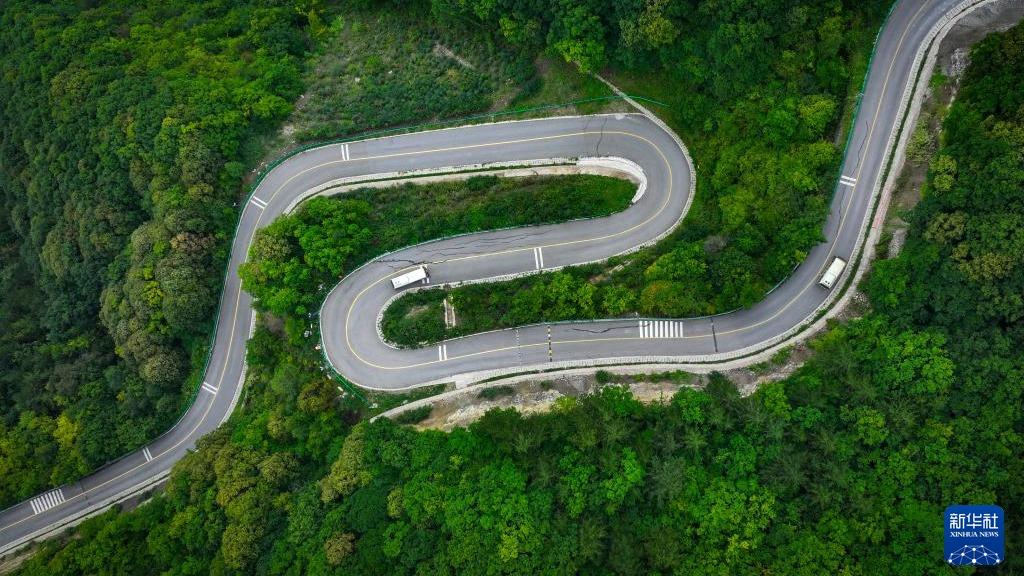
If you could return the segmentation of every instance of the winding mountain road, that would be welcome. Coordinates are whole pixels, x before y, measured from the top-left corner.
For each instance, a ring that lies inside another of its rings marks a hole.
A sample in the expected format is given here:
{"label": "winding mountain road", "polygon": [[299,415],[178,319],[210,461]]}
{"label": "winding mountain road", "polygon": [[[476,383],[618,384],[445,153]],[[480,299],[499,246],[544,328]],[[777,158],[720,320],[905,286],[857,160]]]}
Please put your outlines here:
{"label": "winding mountain road", "polygon": [[816,285],[821,272],[836,255],[850,261],[872,213],[871,204],[892,148],[893,136],[904,115],[909,85],[916,79],[921,52],[938,22],[969,7],[963,0],[902,0],[895,6],[879,38],[824,232],[826,242],[814,248],[789,279],[752,308],[716,317],[680,320],[624,319],[523,327],[451,340],[422,350],[397,350],[379,340],[377,316],[395,294],[388,279],[419,264],[427,264],[433,285],[519,274],[607,258],[656,240],[679,224],[689,205],[693,185],[688,158],[673,136],[643,114],[627,114],[556,118],[463,127],[326,146],[291,156],[263,179],[243,209],[232,248],[211,359],[194,403],[172,429],[138,452],[127,455],[88,476],[0,512],[0,555],[47,536],[164,479],[174,463],[195,446],[197,440],[224,422],[234,408],[244,380],[245,346],[255,320],[250,297],[241,290],[237,273],[255,233],[319,187],[343,178],[501,162],[524,162],[558,158],[611,157],[627,159],[642,167],[647,183],[645,195],[626,211],[606,218],[469,235],[414,246],[380,258],[350,274],[328,294],[320,315],[323,348],[329,361],[344,377],[366,388],[397,390],[432,382],[465,381],[502,371],[640,361],[710,361],[761,349],[791,333],[812,318],[830,294]]}

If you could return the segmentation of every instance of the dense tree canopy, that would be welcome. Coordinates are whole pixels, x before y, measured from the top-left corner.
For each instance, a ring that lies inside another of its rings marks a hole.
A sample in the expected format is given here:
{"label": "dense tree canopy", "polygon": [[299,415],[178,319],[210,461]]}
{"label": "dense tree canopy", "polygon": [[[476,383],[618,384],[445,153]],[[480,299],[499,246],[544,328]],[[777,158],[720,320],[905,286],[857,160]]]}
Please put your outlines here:
{"label": "dense tree canopy", "polygon": [[235,219],[232,204],[241,187],[243,142],[279,123],[300,91],[300,58],[306,47],[303,14],[276,2],[181,2],[37,3],[4,1],[0,15],[0,51],[5,69],[0,81],[0,226],[3,303],[0,309],[0,474],[0,505],[77,477],[163,431],[179,413],[186,374],[202,353],[222,275],[225,246]]}
{"label": "dense tree canopy", "polygon": [[[946,573],[942,552],[943,508],[952,503],[997,503],[1008,512],[1007,525],[1020,526],[1024,495],[1020,405],[1024,391],[1024,325],[1019,319],[1024,252],[1015,247],[1020,227],[1006,225],[1024,216],[1024,177],[1020,79],[1024,77],[1024,25],[982,41],[948,118],[943,146],[932,167],[925,199],[913,212],[910,239],[899,257],[881,262],[867,284],[873,309],[865,317],[836,325],[813,343],[815,355],[791,376],[743,398],[726,378],[713,374],[703,391],[685,388],[665,403],[643,406],[619,385],[610,384],[591,397],[558,399],[551,413],[526,417],[512,410],[493,410],[466,430],[418,432],[387,421],[365,422],[317,369],[318,356],[297,339],[259,329],[249,349],[249,397],[228,423],[176,466],[165,494],[129,514],[110,513],[86,523],[66,542],[50,543],[21,569],[23,574],[223,573],[346,574],[879,574],[910,575]],[[1024,558],[1011,552],[1002,572],[1021,572]],[[1008,551],[1024,547],[1024,532],[1010,529]]]}

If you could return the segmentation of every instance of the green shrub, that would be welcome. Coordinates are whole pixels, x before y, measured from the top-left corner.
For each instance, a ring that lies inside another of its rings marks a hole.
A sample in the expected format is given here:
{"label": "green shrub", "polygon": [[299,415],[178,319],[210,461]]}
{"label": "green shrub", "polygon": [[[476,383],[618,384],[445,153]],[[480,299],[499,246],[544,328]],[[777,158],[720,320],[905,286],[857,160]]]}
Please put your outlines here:
{"label": "green shrub", "polygon": [[393,418],[394,422],[401,425],[408,425],[420,423],[430,417],[433,410],[433,406],[428,404],[420,407],[402,412]]}
{"label": "green shrub", "polygon": [[516,391],[514,386],[504,385],[481,389],[477,396],[479,399],[492,400],[501,397],[514,395]]}

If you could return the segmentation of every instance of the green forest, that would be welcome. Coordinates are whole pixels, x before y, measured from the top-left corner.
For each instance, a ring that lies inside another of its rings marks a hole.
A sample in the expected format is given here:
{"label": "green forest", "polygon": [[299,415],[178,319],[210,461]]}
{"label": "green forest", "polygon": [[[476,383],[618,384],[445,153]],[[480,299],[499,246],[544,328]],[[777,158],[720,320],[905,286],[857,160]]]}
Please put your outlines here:
{"label": "green forest", "polygon": [[[947,574],[941,553],[943,510],[949,503],[997,503],[1007,511],[1010,527],[1022,524],[1024,355],[1024,162],[1024,25],[990,36],[975,47],[959,93],[944,119],[942,141],[932,162],[922,200],[908,215],[911,230],[899,256],[879,261],[863,286],[870,300],[870,312],[832,327],[812,342],[813,357],[790,376],[742,397],[728,379],[713,374],[704,390],[684,388],[667,402],[643,406],[613,382],[592,396],[559,399],[552,413],[524,417],[512,410],[493,410],[466,430],[419,431],[385,420],[366,422],[363,405],[338,395],[333,382],[318,373],[319,357],[303,340],[265,321],[249,345],[247,395],[229,422],[175,467],[165,492],[130,513],[109,512],[82,525],[70,540],[48,543],[18,571],[22,574],[538,574]],[[1024,572],[1022,556],[1012,552],[998,574]],[[1024,548],[1022,531],[1009,529],[1007,550]]]}
{"label": "green forest", "polygon": [[[200,382],[237,207],[264,162],[304,140],[351,135],[372,130],[607,95],[607,89],[581,71],[602,70],[628,89],[668,103],[658,110],[692,147],[700,168],[698,195],[687,226],[656,249],[641,253],[597,291],[595,312],[636,309],[646,301],[683,302],[704,311],[752,303],[816,242],[838,150],[832,140],[848,118],[875,32],[883,19],[888,0],[766,3],[678,0],[556,2],[548,5],[492,0],[373,1],[268,0],[137,3],[10,0],[0,7],[0,287],[7,296],[0,303],[0,448],[0,507],[76,478],[144,443],[174,423]],[[678,252],[691,255],[706,277],[692,284],[646,274],[656,260]],[[626,109],[598,102],[551,113]],[[584,282],[586,271],[573,271],[572,282]]]}
{"label": "green forest", "polygon": [[286,117],[302,88],[302,60],[307,50],[306,17],[294,7],[268,2],[69,2],[41,3],[11,0],[0,7],[0,195],[0,270],[0,477],[0,507],[48,487],[73,480],[155,437],[175,422],[194,384],[189,379],[202,365],[236,214],[233,204],[241,192],[247,164],[244,149],[255,136],[273,129]]}
{"label": "green forest", "polygon": [[[447,293],[464,325],[446,331],[442,325],[413,327],[387,334],[395,342],[411,342],[417,334],[454,336],[529,323],[637,314],[661,317],[703,316],[751,306],[788,275],[821,238],[820,230],[835,183],[845,130],[854,112],[875,33],[883,21],[888,2],[806,2],[794,3],[696,2],[618,2],[607,15],[590,3],[572,3],[571,14],[506,12],[503,3],[479,2],[445,4],[468,20],[495,23],[511,38],[518,38],[521,30],[535,29],[559,52],[585,68],[598,69],[610,64],[609,77],[626,90],[665,102],[651,107],[679,134],[692,153],[697,169],[697,195],[684,226],[656,246],[597,266],[577,267],[502,284],[461,286]],[[601,47],[584,38],[590,25],[603,30],[606,37],[619,33],[613,45]],[[579,302],[567,302],[563,295],[583,290],[589,294]]]}

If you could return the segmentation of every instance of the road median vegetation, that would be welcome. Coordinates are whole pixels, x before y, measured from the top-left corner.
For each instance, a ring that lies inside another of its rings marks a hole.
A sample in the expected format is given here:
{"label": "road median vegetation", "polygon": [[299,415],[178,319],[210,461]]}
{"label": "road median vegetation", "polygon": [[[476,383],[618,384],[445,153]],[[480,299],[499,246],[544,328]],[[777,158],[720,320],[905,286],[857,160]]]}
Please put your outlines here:
{"label": "road median vegetation", "polygon": [[[377,255],[410,245],[458,234],[603,216],[626,209],[636,189],[627,181],[600,175],[575,175],[504,178],[493,176],[473,176],[467,179],[423,184],[406,183],[384,188],[364,188],[329,197],[315,197],[303,203],[293,213],[281,217],[257,232],[247,261],[240,270],[244,288],[257,298],[257,308],[281,316],[299,319],[316,310],[325,295],[348,272]],[[420,305],[408,303],[407,312]]]}

